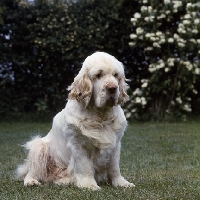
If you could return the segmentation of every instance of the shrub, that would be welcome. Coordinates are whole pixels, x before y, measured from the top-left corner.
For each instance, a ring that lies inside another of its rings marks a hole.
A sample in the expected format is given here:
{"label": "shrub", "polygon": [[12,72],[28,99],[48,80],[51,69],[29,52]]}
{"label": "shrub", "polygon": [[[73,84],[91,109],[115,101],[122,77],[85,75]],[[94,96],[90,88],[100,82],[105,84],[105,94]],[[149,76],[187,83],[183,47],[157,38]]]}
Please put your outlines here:
{"label": "shrub", "polygon": [[115,56],[125,64],[130,75],[138,69],[132,67],[133,63],[140,64],[137,61],[137,51],[131,49],[128,44],[129,36],[132,26],[129,21],[132,14],[137,7],[136,1],[122,0],[102,0],[101,3],[97,0],[79,1],[65,1],[61,0],[57,1],[39,0],[33,2],[29,2],[21,0],[2,0],[1,5],[5,8],[2,12],[2,21],[4,22],[1,26],[0,40],[3,45],[0,49],[0,75],[0,84],[2,88],[0,91],[0,113],[4,114],[8,112],[31,112],[36,110],[39,112],[44,112],[52,110],[56,112],[62,108],[65,102],[67,95],[66,89],[71,82],[81,66],[81,64],[87,56],[96,51],[105,51]]}
{"label": "shrub", "polygon": [[200,36],[199,3],[184,1],[177,1],[165,0],[161,1],[155,0],[140,0],[140,12],[136,12],[131,20],[132,23],[135,28],[135,32],[131,33],[130,37],[131,41],[129,45],[133,47],[138,47],[142,48],[145,54],[144,61],[147,67],[142,69],[143,73],[139,76],[138,83],[141,85],[132,92],[132,98],[126,110],[126,116],[129,118],[158,119],[172,117],[183,117],[195,110],[193,105],[197,105],[200,97],[198,93],[200,80],[200,49]]}

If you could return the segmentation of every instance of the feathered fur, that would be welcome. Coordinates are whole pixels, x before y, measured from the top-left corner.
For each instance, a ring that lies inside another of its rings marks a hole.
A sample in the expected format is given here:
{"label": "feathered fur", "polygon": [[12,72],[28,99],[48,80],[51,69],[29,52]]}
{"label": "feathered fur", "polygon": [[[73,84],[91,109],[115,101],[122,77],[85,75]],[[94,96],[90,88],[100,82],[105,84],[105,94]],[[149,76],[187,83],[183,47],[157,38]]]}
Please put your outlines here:
{"label": "feathered fur", "polygon": [[126,93],[127,87],[125,80],[123,65],[116,59],[108,54],[101,52],[97,52],[88,57],[84,62],[82,68],[72,84],[69,88],[70,92],[68,97],[68,101],[65,108],[54,117],[52,128],[48,134],[42,138],[37,136],[23,146],[28,150],[28,156],[24,164],[19,166],[17,170],[17,176],[19,180],[24,180],[24,185],[39,185],[43,182],[52,182],[58,184],[73,184],[79,187],[86,187],[94,190],[99,189],[98,183],[107,178],[113,186],[119,186],[130,187],[134,185],[123,178],[120,173],[119,163],[120,157],[121,139],[127,126],[127,122],[120,105],[128,100],[128,96]]}

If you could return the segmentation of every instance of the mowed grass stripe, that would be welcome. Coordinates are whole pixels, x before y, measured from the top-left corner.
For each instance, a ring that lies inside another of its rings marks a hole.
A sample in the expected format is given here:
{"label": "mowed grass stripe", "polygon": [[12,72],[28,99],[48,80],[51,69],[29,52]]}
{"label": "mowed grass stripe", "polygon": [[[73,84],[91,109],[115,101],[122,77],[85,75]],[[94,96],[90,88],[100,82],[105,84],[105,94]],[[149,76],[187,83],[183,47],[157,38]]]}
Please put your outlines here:
{"label": "mowed grass stripe", "polygon": [[43,136],[47,134],[51,127],[51,123],[18,122],[14,123],[2,122],[0,124],[0,199],[6,199],[11,200],[18,199],[23,200],[31,199],[36,200],[55,199],[59,200],[74,199],[124,199],[122,200],[144,199],[200,199],[200,193],[200,122],[171,124],[159,123],[130,123],[128,128],[122,141],[121,162],[121,172],[124,177],[135,184],[136,188],[114,188],[107,184],[100,185],[103,190],[97,191],[91,191],[86,189],[82,189],[72,186],[58,186],[50,184],[44,184],[39,187],[24,187],[22,182],[14,180],[14,170],[27,156],[20,145],[26,142],[33,136],[39,134]]}

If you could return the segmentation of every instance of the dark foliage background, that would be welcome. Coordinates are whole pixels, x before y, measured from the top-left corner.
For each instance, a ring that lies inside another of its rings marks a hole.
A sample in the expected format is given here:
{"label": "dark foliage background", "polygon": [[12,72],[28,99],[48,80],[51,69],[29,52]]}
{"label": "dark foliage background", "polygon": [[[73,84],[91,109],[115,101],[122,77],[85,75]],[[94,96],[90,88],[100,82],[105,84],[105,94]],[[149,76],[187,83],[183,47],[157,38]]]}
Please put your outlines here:
{"label": "dark foliage background", "polygon": [[[129,83],[130,87],[130,94],[141,85],[141,79],[145,78],[149,76],[147,59],[143,49],[138,44],[132,48],[129,46],[130,38],[130,34],[135,32],[135,28],[130,21],[134,14],[140,10],[140,6],[137,0],[81,0],[77,1],[65,0],[37,0],[33,1],[17,0],[1,0],[0,3],[0,100],[0,118],[3,118],[10,114],[18,117],[22,113],[38,113],[44,116],[52,116],[64,107],[67,99],[67,93],[66,88],[72,83],[82,64],[86,57],[96,51],[104,51],[111,54],[124,63],[127,78],[131,80]],[[192,99],[192,114],[198,115],[200,111],[200,93]],[[156,112],[151,105],[145,110],[143,109],[140,114],[141,118],[148,119]],[[165,109],[156,117],[161,119]],[[196,81],[196,88],[200,90],[199,85],[199,81]],[[178,21],[180,16],[174,16],[174,21]],[[157,59],[153,51],[152,59]],[[159,82],[154,86],[159,88]],[[157,96],[161,97],[162,90]],[[156,100],[152,95],[152,101]]]}
{"label": "dark foliage background", "polygon": [[[137,49],[131,49],[128,44],[130,40],[129,37],[132,27],[130,20],[138,5],[137,1],[121,0],[101,0],[79,1],[75,3],[71,2],[39,0],[31,3],[15,0],[2,0],[0,14],[1,14],[0,23],[0,58],[0,114],[12,113],[31,112],[35,111],[44,112],[51,111],[56,112],[64,106],[67,96],[66,88],[70,85],[86,57],[96,51],[105,51],[117,57],[125,65],[128,78],[133,78],[142,62],[142,53]],[[130,85],[135,83],[134,78]]]}

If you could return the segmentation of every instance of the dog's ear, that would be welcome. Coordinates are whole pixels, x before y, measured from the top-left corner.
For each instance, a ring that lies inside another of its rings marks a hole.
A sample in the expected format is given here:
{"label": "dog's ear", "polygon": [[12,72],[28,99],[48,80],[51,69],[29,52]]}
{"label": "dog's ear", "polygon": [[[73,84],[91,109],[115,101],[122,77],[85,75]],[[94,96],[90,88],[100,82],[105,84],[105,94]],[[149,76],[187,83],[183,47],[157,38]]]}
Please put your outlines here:
{"label": "dog's ear", "polygon": [[68,90],[70,90],[70,92],[68,96],[68,99],[74,99],[78,101],[79,102],[83,103],[86,108],[89,103],[91,98],[93,85],[92,86],[92,81],[91,81],[87,71],[83,74],[84,75],[79,74],[75,77],[74,81],[71,86],[69,86]]}
{"label": "dog's ear", "polygon": [[129,96],[127,94],[127,90],[129,87],[127,83],[125,81],[125,77],[121,77],[119,81],[119,89],[120,93],[118,101],[119,102],[117,103],[122,105],[129,100]]}

